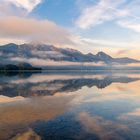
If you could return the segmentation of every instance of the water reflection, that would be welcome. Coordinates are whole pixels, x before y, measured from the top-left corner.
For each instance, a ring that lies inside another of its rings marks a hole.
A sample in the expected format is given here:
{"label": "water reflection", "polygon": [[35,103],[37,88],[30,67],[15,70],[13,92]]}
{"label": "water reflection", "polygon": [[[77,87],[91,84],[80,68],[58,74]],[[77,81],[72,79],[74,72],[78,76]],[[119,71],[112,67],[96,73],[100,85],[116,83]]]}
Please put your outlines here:
{"label": "water reflection", "polygon": [[94,140],[139,140],[140,136],[140,101],[139,103],[140,95],[140,75],[135,73],[131,74],[117,73],[110,74],[106,73],[96,73],[92,74],[82,73],[77,74],[69,73],[58,74],[56,73],[51,74],[49,73],[42,73],[38,74],[22,75],[2,76],[1,74],[0,81],[0,140],[31,140],[29,139],[38,140],[64,140],[68,139],[79,140],[83,139]]}
{"label": "water reflection", "polygon": [[65,92],[65,93],[77,91],[78,90],[85,86],[89,87],[90,88],[95,86],[100,89],[102,89],[114,83],[128,83],[140,80],[140,77],[131,77],[125,76],[101,75],[94,75],[96,76],[90,75],[69,75],[71,74],[63,75],[46,75],[45,73],[33,75],[28,73],[24,73],[26,74],[23,74],[11,77],[1,77],[0,80],[0,94],[6,96],[12,97],[19,96],[27,97],[38,96],[53,95],[58,92],[61,93]]}

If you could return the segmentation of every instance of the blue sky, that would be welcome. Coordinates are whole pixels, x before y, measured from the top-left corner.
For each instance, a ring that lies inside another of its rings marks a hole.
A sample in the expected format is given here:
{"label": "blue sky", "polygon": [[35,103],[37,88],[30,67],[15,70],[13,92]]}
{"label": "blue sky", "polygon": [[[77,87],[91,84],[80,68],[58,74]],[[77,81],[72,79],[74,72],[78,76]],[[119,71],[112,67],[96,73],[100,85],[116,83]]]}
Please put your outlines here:
{"label": "blue sky", "polygon": [[140,50],[140,40],[139,42],[140,34],[140,15],[139,11],[140,5],[140,0],[21,0],[1,0],[0,9],[0,30],[2,31],[0,34],[0,44],[12,42],[21,43],[27,42],[38,41],[49,44],[53,44],[59,47],[69,47],[74,48],[86,53],[93,51],[95,52],[100,51],[104,51],[109,52],[113,55],[127,56],[128,55],[138,57]]}
{"label": "blue sky", "polygon": [[79,13],[77,9],[76,3],[75,0],[46,0],[45,2],[45,0],[42,2],[43,3],[39,5],[28,15],[32,17],[33,15],[36,18],[43,19],[47,19],[53,21],[58,24],[62,26],[69,27],[73,26],[73,21],[75,20]]}

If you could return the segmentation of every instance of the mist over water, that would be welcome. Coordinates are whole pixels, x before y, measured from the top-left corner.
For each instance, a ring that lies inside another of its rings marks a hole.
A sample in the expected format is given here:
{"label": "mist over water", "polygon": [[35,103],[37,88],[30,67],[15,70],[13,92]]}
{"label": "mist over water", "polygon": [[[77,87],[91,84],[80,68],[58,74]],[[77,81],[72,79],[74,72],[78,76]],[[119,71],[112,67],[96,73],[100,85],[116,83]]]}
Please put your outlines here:
{"label": "mist over water", "polygon": [[137,71],[127,72],[115,72],[96,71],[92,72],[59,72],[48,73],[50,72],[31,74],[33,73],[13,74],[1,75],[0,78],[0,140],[31,140],[29,139],[38,140],[86,140],[84,139],[93,140],[139,140],[140,136],[140,118],[140,101],[139,103],[140,95],[139,91],[140,89],[140,75]]}

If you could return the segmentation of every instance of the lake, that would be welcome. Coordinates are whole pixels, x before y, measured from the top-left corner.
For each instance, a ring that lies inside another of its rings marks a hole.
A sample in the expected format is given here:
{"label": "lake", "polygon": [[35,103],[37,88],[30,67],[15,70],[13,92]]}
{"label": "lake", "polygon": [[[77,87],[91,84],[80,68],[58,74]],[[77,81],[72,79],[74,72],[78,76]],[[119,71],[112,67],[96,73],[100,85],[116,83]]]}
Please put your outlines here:
{"label": "lake", "polygon": [[61,71],[55,71],[53,72],[33,73],[9,74],[1,74],[0,77],[0,140],[140,140],[140,75],[139,71],[116,71],[112,72],[100,71],[71,71],[67,72]]}

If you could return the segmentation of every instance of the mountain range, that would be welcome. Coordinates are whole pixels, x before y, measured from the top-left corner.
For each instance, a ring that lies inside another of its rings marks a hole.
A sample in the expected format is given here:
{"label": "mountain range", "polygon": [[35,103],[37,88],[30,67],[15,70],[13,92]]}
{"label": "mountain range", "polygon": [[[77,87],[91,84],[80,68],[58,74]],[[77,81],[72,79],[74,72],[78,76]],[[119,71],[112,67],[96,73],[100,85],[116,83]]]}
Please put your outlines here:
{"label": "mountain range", "polygon": [[95,55],[91,53],[85,54],[84,54],[79,51],[74,49],[64,48],[58,48],[52,45],[38,44],[25,44],[19,45],[12,43],[6,45],[0,46],[0,57],[1,63],[12,63],[17,60],[12,59],[15,58],[24,58],[28,60],[29,59],[34,58],[46,60],[60,61],[77,62],[93,62],[97,63],[99,62],[103,62],[107,64],[115,63],[116,64],[121,64],[136,63],[140,63],[140,61],[126,57],[120,58],[114,58],[107,54],[103,52],[99,52],[96,54]]}

